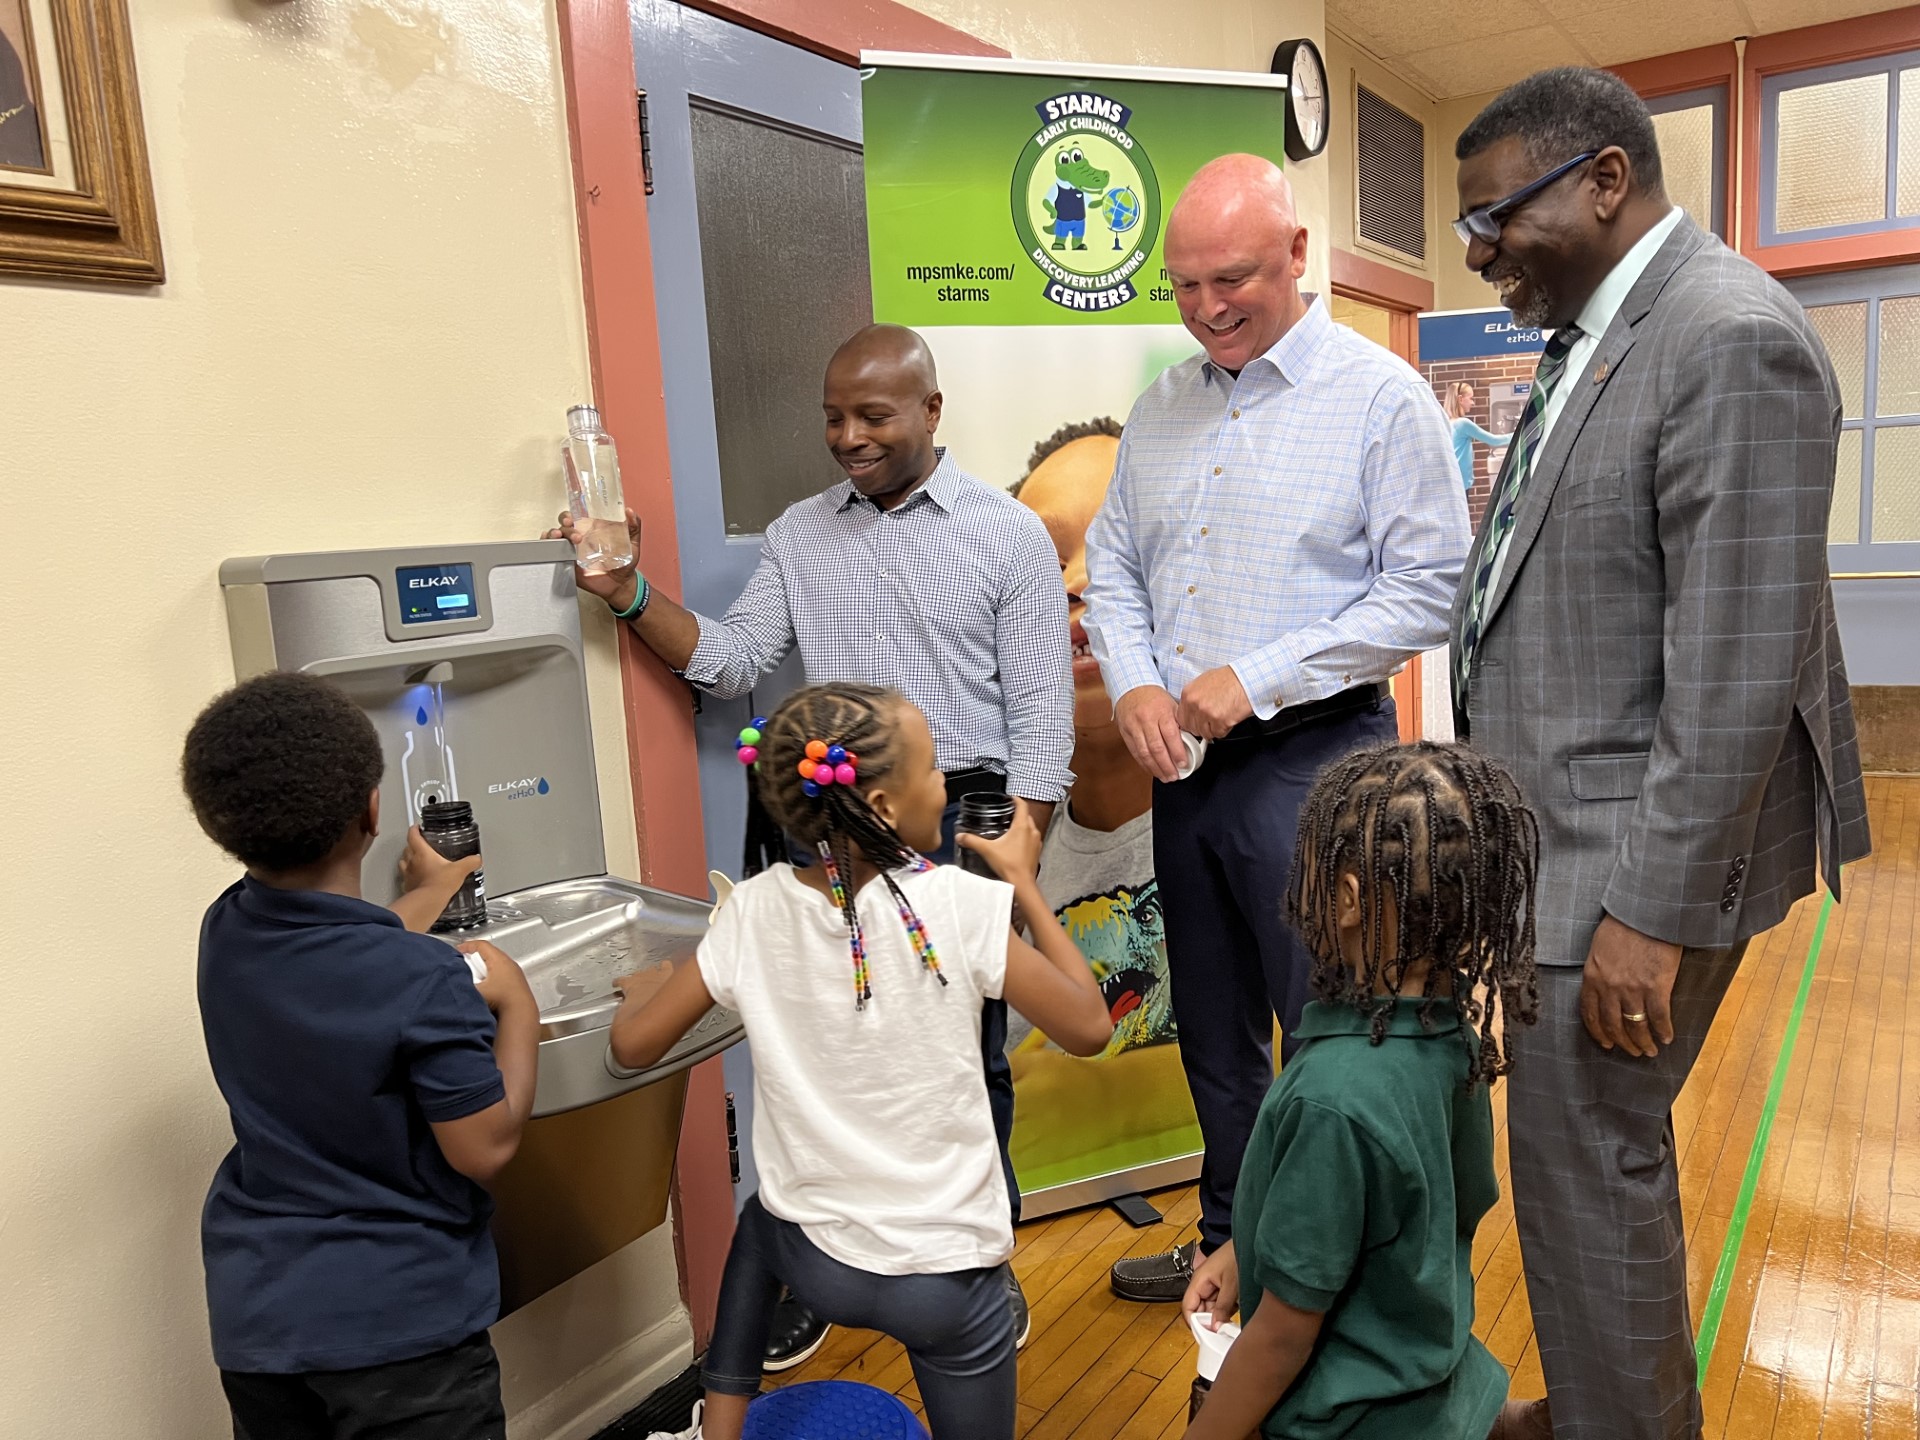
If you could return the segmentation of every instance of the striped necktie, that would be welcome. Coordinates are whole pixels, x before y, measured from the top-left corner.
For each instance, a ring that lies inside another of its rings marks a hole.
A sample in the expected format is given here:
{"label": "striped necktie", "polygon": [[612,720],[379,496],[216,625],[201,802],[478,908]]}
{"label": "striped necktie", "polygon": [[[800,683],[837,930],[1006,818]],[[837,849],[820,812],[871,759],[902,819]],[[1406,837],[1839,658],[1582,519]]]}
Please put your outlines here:
{"label": "striped necktie", "polygon": [[1472,580],[1472,587],[1452,665],[1453,699],[1457,713],[1466,713],[1469,677],[1481,635],[1491,581],[1511,538],[1517,505],[1544,432],[1546,412],[1550,396],[1563,375],[1568,354],[1584,332],[1570,324],[1558,330],[1547,344],[1538,365],[1532,393],[1507,449],[1500,481],[1493,499],[1492,517]]}

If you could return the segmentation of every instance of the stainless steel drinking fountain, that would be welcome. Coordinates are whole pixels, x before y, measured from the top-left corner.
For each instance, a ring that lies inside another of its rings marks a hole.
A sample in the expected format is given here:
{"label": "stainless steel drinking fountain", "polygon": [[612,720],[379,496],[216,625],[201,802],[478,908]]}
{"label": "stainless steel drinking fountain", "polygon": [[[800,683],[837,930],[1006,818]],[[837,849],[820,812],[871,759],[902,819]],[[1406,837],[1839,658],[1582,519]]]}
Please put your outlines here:
{"label": "stainless steel drinking fountain", "polygon": [[351,695],[376,725],[388,761],[381,791],[382,828],[364,868],[365,898],[385,904],[398,893],[397,866],[408,828],[432,799],[467,801],[479,826],[489,902],[487,924],[442,938],[489,940],[521,963],[540,1006],[541,1033],[534,1113],[516,1159],[495,1185],[505,1307],[514,1309],[652,1228],[664,1218],[688,1068],[742,1038],[738,1017],[716,1008],[657,1065],[637,1073],[617,1066],[608,1051],[607,1030],[619,1000],[612,980],[637,970],[688,963],[708,926],[709,904],[607,875],[571,551],[557,540],[264,556],[227,560],[220,568],[237,679],[280,668],[324,676]]}

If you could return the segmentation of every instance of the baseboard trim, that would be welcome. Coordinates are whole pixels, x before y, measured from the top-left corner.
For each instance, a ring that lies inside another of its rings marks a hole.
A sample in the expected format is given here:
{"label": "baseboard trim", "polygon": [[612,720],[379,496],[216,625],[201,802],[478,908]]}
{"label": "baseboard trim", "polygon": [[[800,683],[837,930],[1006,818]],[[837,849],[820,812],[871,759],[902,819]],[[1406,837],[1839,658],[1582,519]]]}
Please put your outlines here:
{"label": "baseboard trim", "polygon": [[[673,1313],[508,1420],[508,1440],[590,1440],[688,1368],[693,1358],[693,1346],[685,1309],[677,1307]],[[677,1331],[679,1337],[665,1354],[658,1354],[663,1332]],[[639,1355],[656,1354],[651,1364],[637,1365]]]}

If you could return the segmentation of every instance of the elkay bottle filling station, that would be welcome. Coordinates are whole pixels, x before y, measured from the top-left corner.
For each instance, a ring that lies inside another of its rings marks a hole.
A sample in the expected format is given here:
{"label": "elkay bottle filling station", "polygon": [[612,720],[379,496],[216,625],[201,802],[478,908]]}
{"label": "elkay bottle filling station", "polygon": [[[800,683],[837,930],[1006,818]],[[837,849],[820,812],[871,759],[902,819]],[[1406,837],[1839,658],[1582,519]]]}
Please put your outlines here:
{"label": "elkay bottle filling station", "polygon": [[407,829],[433,799],[468,801],[481,831],[488,901],[485,924],[444,938],[490,940],[522,965],[542,1011],[535,1111],[517,1157],[495,1184],[504,1308],[516,1308],[627,1244],[664,1220],[689,1068],[742,1037],[737,1016],[716,1008],[657,1067],[623,1071],[608,1053],[607,1031],[619,999],[611,981],[652,964],[688,964],[708,924],[709,905],[607,875],[570,546],[557,540],[236,558],[220,566],[236,674],[240,680],[274,668],[307,671],[338,684],[363,708],[378,730],[388,762],[380,796],[386,823],[365,864],[366,899],[384,905],[397,893],[397,864]]}

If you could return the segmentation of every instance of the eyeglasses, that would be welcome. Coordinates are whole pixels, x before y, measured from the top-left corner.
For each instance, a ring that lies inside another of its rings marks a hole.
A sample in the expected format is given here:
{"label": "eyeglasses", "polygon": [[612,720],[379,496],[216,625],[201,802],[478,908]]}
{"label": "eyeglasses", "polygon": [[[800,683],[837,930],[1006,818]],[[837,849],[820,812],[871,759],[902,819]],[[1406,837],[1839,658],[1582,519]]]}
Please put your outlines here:
{"label": "eyeglasses", "polygon": [[1585,152],[1562,164],[1507,197],[1464,214],[1452,222],[1452,228],[1463,244],[1470,244],[1476,239],[1489,246],[1498,242],[1505,220],[1548,187],[1578,167],[1596,158],[1599,152]]}

